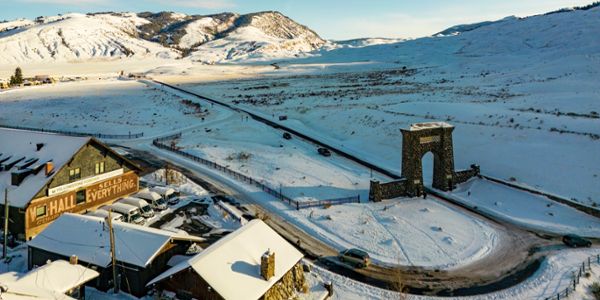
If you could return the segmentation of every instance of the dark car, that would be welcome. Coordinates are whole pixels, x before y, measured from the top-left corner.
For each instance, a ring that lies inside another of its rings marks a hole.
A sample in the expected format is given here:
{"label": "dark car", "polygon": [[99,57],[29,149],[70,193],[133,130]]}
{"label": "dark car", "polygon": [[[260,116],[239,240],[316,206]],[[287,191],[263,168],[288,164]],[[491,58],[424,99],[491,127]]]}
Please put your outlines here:
{"label": "dark car", "polygon": [[284,132],[283,134],[283,138],[289,140],[292,138],[291,134],[287,132]]}
{"label": "dark car", "polygon": [[358,268],[368,267],[370,263],[370,258],[368,253],[362,250],[354,248],[350,248],[352,249],[348,249],[341,251],[338,255],[338,257],[341,262],[345,262]]}
{"label": "dark car", "polygon": [[318,148],[318,152],[320,155],[328,157],[331,156],[331,153],[329,149],[325,148]]}
{"label": "dark car", "polygon": [[563,237],[563,243],[568,246],[571,247],[575,248],[580,247],[591,247],[592,244],[590,240],[584,238],[574,234],[568,234]]}

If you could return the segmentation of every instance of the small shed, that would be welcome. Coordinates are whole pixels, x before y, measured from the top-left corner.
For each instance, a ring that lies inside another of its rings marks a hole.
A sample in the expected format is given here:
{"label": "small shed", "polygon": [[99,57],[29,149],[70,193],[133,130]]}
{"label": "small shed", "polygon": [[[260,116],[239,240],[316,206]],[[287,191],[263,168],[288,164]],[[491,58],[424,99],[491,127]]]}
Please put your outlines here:
{"label": "small shed", "polygon": [[158,290],[164,290],[176,293],[183,297],[213,300],[219,299],[238,300],[263,299],[289,299],[305,289],[306,284],[302,267],[300,261],[303,256],[295,247],[286,241],[260,219],[255,219],[236,231],[228,235],[198,254],[187,260],[181,262],[148,283],[148,287],[153,287]]}
{"label": "small shed", "polygon": [[[65,213],[32,240],[28,242],[29,258],[28,265],[30,269],[38,265],[42,265],[48,260],[67,259],[73,255],[77,256],[82,264],[88,265],[99,272],[100,276],[88,285],[104,291],[113,287],[112,267],[108,226],[103,218],[91,216]],[[204,241],[204,239],[188,235],[121,222],[113,222],[115,241],[117,272],[120,279],[118,283],[122,291],[129,293],[137,297],[146,296],[146,285],[149,281],[169,268],[167,263],[172,256],[185,254],[188,248],[194,243]]]}

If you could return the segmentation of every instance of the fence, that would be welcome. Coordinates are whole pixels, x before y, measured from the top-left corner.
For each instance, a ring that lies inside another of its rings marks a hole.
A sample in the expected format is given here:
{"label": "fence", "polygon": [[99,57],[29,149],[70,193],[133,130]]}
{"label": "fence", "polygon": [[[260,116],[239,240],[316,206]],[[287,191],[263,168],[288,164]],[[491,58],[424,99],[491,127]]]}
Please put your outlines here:
{"label": "fence", "polygon": [[235,171],[211,161],[194,155],[181,150],[173,146],[165,144],[163,142],[181,138],[181,133],[177,133],[172,135],[154,139],[152,144],[160,149],[164,149],[177,154],[186,158],[202,164],[211,168],[222,172],[236,179],[260,188],[263,191],[275,197],[297,209],[328,205],[334,205],[346,203],[360,203],[360,195],[349,197],[333,199],[309,201],[297,201],[286,196],[279,191],[268,186],[263,183],[248,176]]}
{"label": "fence", "polygon": [[139,133],[130,134],[111,134],[93,133],[77,132],[47,129],[8,125],[0,125],[1,128],[6,128],[24,130],[40,132],[49,133],[54,133],[71,136],[83,137],[90,136],[98,138],[109,139],[134,139],[143,137],[143,132]]}
{"label": "fence", "polygon": [[600,254],[596,254],[598,255],[593,255],[587,258],[587,260],[582,262],[577,271],[573,273],[573,279],[570,285],[563,290],[554,295],[550,297],[546,297],[545,300],[561,300],[566,299],[575,292],[576,288],[580,281],[580,279],[587,271],[591,271],[591,264],[593,263],[600,264]]}

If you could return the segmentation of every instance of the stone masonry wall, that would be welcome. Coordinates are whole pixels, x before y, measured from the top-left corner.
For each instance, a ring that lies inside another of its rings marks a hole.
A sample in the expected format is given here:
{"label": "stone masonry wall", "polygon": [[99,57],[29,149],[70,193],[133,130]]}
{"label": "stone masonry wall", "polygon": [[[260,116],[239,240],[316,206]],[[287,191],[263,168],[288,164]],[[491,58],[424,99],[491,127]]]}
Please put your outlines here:
{"label": "stone masonry wall", "polygon": [[308,289],[307,284],[305,280],[304,273],[302,266],[299,262],[289,271],[276,283],[263,295],[262,300],[282,300],[293,299],[297,292],[305,293]]}

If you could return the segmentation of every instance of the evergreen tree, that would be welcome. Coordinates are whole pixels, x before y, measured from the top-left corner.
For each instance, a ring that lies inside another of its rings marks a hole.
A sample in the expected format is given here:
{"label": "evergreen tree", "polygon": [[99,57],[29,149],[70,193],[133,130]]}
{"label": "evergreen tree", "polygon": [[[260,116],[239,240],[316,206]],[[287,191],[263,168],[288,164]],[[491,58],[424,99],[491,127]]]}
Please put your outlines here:
{"label": "evergreen tree", "polygon": [[17,67],[13,76],[11,76],[10,80],[10,84],[13,85],[19,85],[23,83],[23,76],[22,71],[20,67]]}

